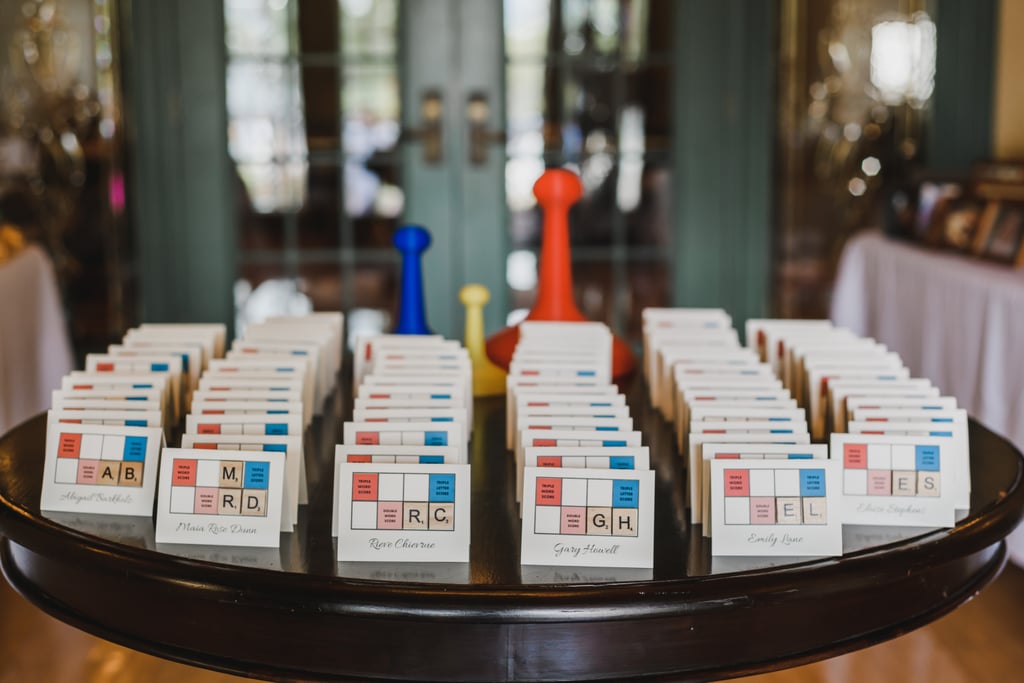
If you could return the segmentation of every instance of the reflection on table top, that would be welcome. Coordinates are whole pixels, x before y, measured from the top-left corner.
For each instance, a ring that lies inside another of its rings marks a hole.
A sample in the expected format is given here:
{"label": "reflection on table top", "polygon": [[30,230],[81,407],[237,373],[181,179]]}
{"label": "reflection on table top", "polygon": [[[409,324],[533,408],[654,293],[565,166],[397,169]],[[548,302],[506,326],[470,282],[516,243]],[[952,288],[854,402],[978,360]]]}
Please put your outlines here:
{"label": "reflection on table top", "polygon": [[339,563],[331,529],[333,449],[345,407],[339,393],[307,435],[306,464],[311,493],[294,532],[282,534],[279,550],[155,545],[152,520],[39,513],[45,421],[42,415],[0,440],[0,558],[6,578],[29,600],[61,619],[110,640],[171,659],[230,672],[292,680],[700,680],[772,670],[847,652],[906,632],[949,612],[997,576],[1006,560],[1004,540],[1024,512],[1021,456],[1006,442],[974,422],[970,428],[973,484],[971,514],[952,530],[846,527],[844,557],[794,560],[711,557],[709,540],[688,525],[683,502],[685,475],[668,427],[644,402],[637,386],[630,404],[656,473],[654,570],[533,567],[519,565],[520,520],[514,498],[514,460],[504,447],[504,408],[501,398],[477,401],[472,446],[472,525],[470,563],[457,565]]}

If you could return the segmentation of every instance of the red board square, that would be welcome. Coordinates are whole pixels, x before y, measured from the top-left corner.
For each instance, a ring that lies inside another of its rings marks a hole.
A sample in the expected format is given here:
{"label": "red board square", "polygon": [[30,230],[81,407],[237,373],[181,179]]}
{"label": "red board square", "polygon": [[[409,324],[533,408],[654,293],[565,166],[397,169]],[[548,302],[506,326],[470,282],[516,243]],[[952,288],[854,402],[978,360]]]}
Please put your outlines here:
{"label": "red board square", "polygon": [[216,450],[217,448],[217,444],[211,443],[194,443],[192,447],[197,449]]}
{"label": "red board square", "polygon": [[79,455],[81,444],[82,435],[73,433],[62,433],[59,438],[58,453],[58,457],[63,458],[77,458]]}
{"label": "red board square", "polygon": [[844,445],[844,468],[849,469],[866,469],[867,465],[867,449],[866,444],[858,444],[848,443]]}
{"label": "red board square", "polygon": [[368,455],[359,455],[351,454],[347,456],[347,462],[366,463],[372,462],[372,456]]}
{"label": "red board square", "polygon": [[114,369],[114,364],[109,362],[107,363],[98,363],[96,367],[96,372],[112,372]]}
{"label": "red board square", "polygon": [[221,424],[198,424],[197,430],[199,434],[221,434]]}
{"label": "red board square", "polygon": [[749,471],[744,469],[742,470],[724,470],[725,496],[730,497],[744,497],[749,496]]}
{"label": "red board square", "polygon": [[552,447],[557,446],[556,440],[552,439],[546,439],[536,438],[531,445],[535,447]]}
{"label": "red board square", "polygon": [[536,483],[536,503],[539,505],[548,505],[557,506],[561,504],[561,496],[562,480],[559,478],[537,478]]}
{"label": "red board square", "polygon": [[380,436],[378,432],[356,432],[356,444],[361,445],[379,445],[379,440]]}
{"label": "red board square", "polygon": [[358,474],[353,474],[352,483],[352,500],[357,501],[376,501],[378,497],[378,475],[375,473],[368,473]]}
{"label": "red board square", "polygon": [[537,467],[561,467],[561,456],[542,456],[537,458],[536,461]]}
{"label": "red board square", "polygon": [[173,461],[172,474],[172,485],[185,486],[194,486],[196,480],[197,460],[193,459],[189,460],[181,459],[177,459]]}

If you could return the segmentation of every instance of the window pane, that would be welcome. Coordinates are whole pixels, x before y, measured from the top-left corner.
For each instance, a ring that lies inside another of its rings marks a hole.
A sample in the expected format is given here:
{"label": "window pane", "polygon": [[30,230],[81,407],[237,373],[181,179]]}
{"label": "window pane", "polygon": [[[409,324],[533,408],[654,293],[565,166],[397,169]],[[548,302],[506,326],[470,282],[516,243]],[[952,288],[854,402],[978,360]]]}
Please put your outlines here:
{"label": "window pane", "polygon": [[398,0],[339,0],[342,11],[341,22],[342,46],[346,57],[369,57],[392,56],[397,54],[398,14]]}

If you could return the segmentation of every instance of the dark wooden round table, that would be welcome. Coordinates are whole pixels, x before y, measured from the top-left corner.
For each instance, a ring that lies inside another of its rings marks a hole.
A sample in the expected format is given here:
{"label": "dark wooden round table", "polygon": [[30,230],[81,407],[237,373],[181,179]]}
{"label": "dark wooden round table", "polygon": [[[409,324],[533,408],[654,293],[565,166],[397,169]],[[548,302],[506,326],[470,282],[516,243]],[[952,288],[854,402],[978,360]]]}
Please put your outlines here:
{"label": "dark wooden round table", "polygon": [[42,514],[39,509],[45,423],[41,415],[0,438],[0,558],[6,578],[23,595],[50,614],[85,631],[143,652],[211,669],[277,680],[436,680],[441,681],[708,680],[777,669],[829,657],[898,636],[939,617],[968,600],[999,574],[1006,560],[1005,539],[1024,512],[1021,456],[1011,445],[975,422],[970,427],[973,486],[971,515],[951,530],[845,528],[843,558],[766,561],[711,558],[709,542],[687,524],[682,498],[685,473],[673,449],[670,430],[644,402],[637,387],[631,405],[657,473],[655,565],[653,571],[521,567],[513,463],[503,444],[504,416],[502,399],[477,401],[472,459],[472,561],[467,565],[370,565],[338,562],[330,530],[332,448],[344,409],[337,394],[306,437],[310,500],[294,533],[282,535],[281,550],[224,549],[154,544],[152,519]]}

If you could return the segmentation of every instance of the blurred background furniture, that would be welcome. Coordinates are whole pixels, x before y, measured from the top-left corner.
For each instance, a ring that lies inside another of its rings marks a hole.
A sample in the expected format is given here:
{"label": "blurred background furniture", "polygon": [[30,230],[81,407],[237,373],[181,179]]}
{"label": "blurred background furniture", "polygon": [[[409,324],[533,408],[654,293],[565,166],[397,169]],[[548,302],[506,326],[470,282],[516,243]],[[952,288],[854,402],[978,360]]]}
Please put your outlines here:
{"label": "blurred background furniture", "polygon": [[[831,320],[862,335],[871,336],[899,353],[914,376],[929,377],[944,395],[953,395],[971,416],[1008,439],[1020,450],[1024,450],[1024,323],[1024,270],[891,239],[871,230],[855,236],[846,244],[841,257],[832,301]],[[1014,561],[1024,565],[1024,530],[1018,529],[1011,538],[1010,549]]]}
{"label": "blurred background furniture", "polygon": [[50,407],[50,391],[60,386],[61,378],[72,369],[72,353],[52,262],[41,247],[30,245],[8,261],[0,264],[0,435],[25,420]]}

